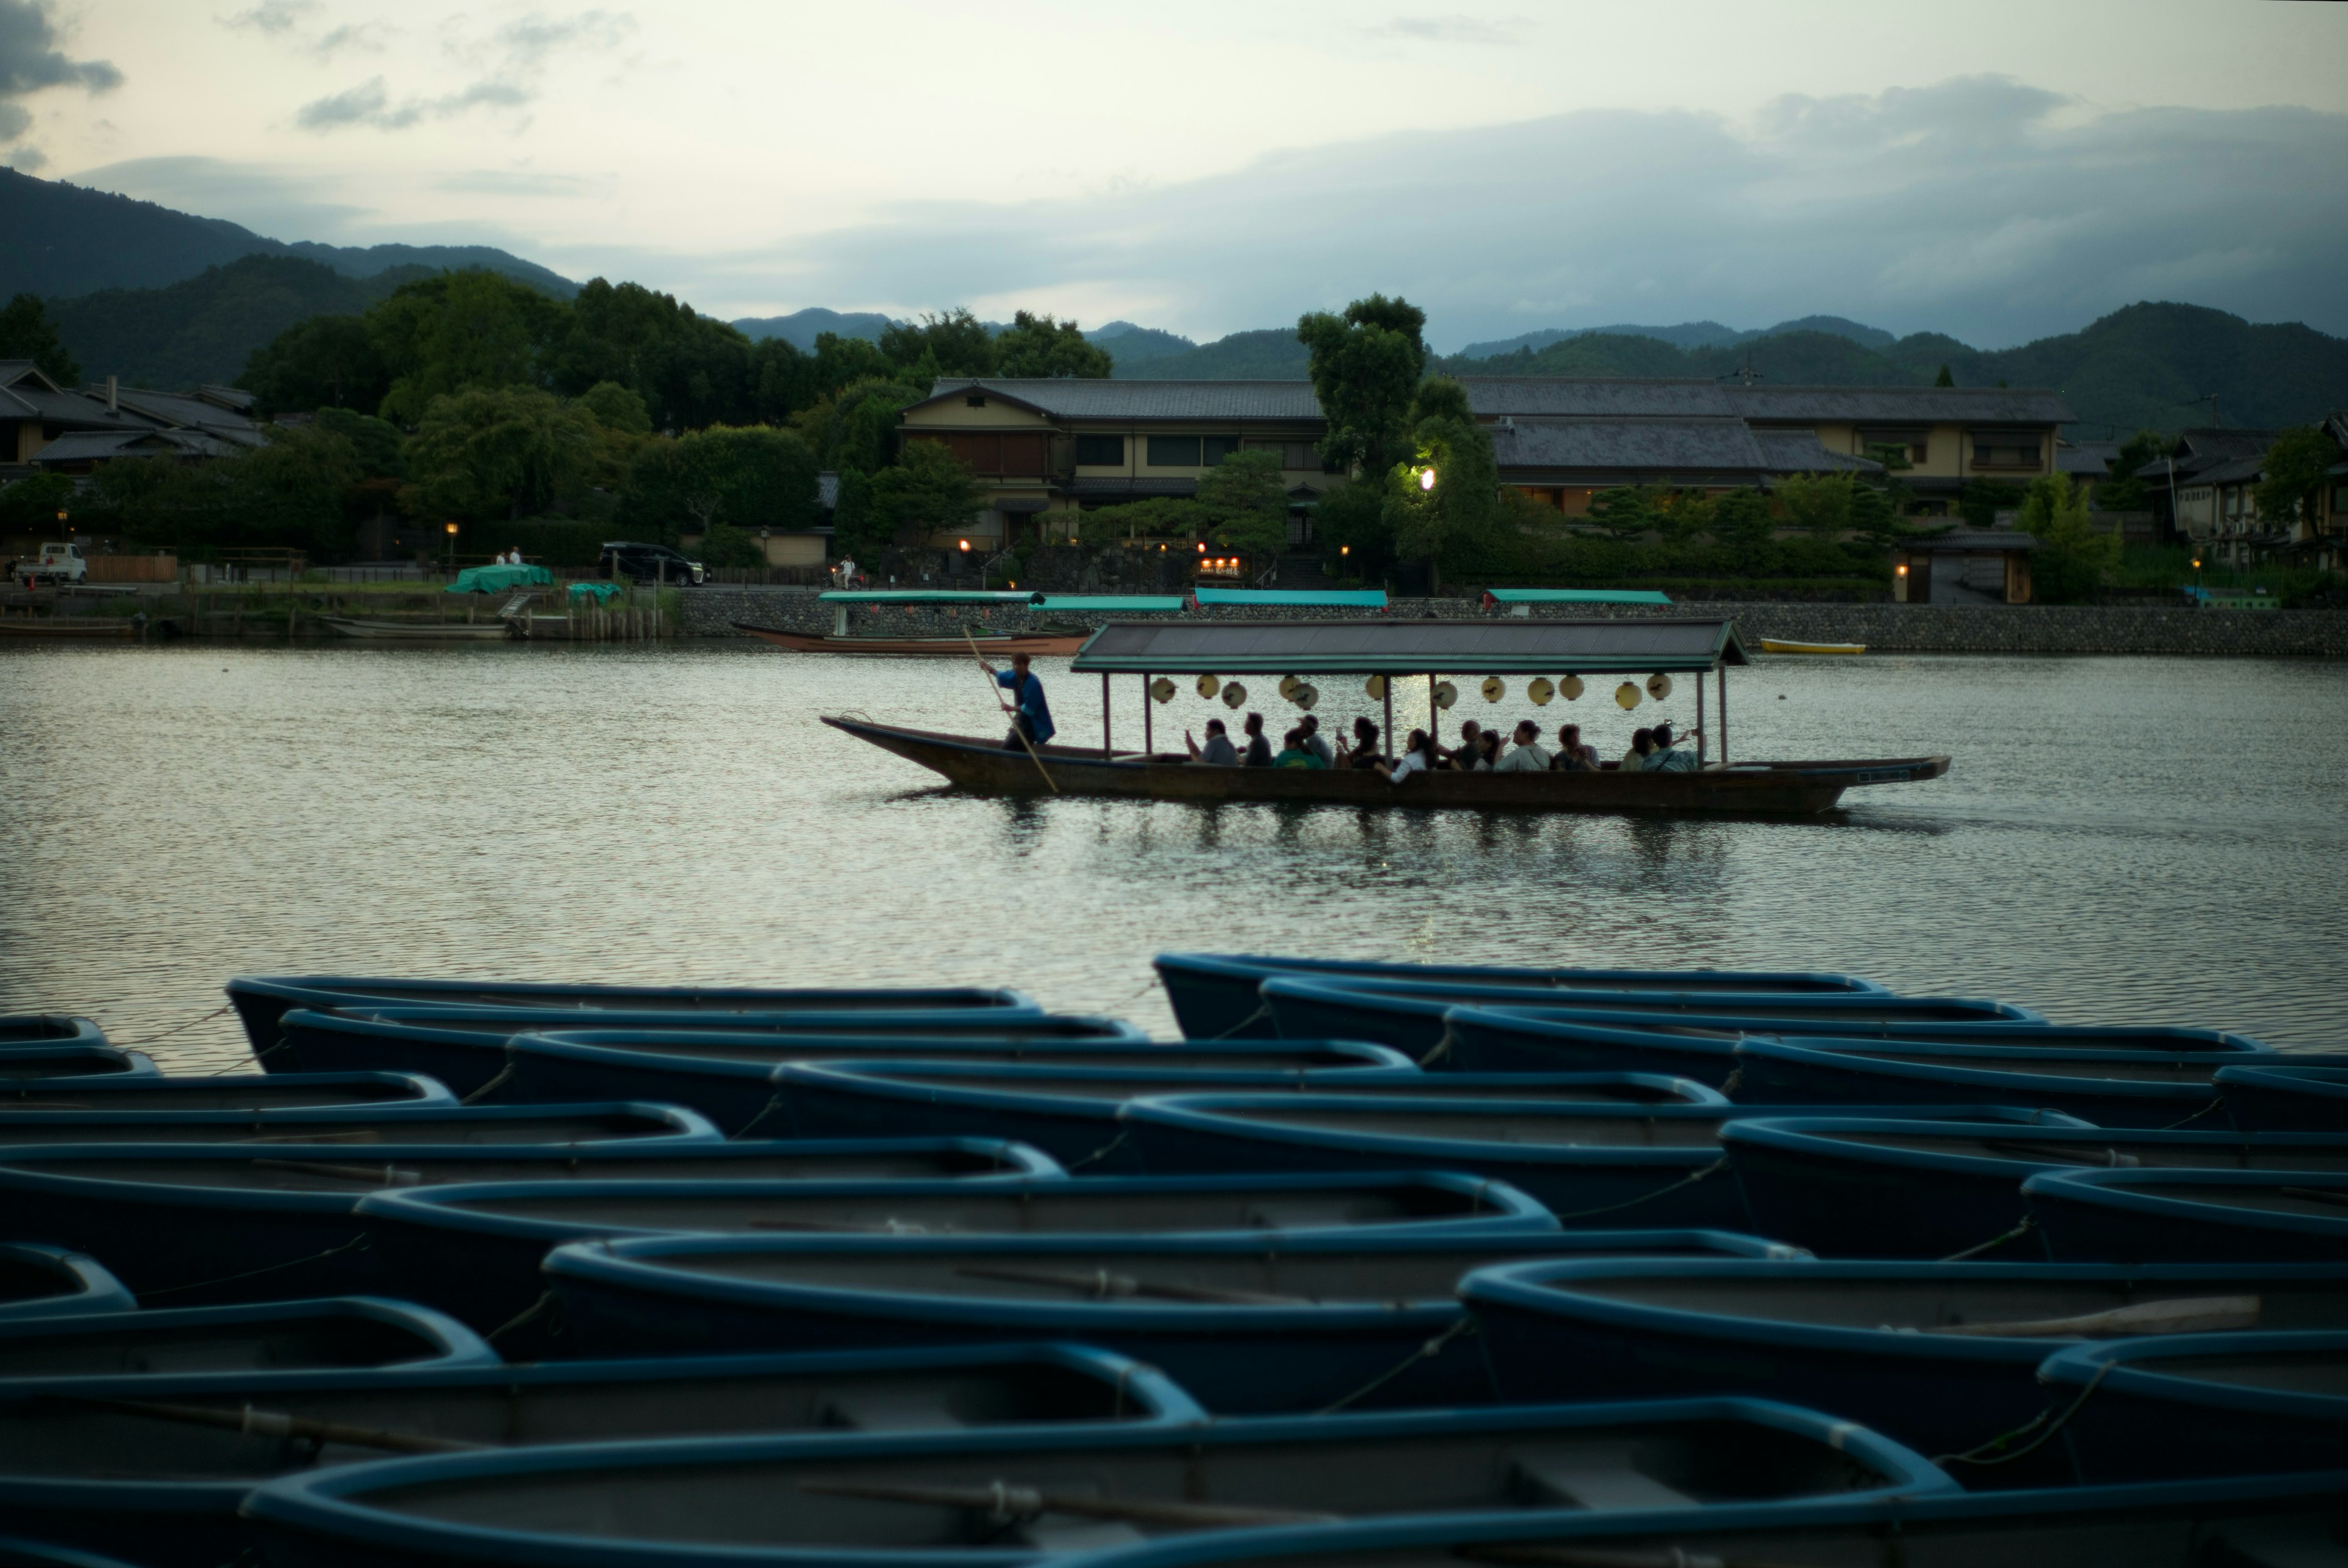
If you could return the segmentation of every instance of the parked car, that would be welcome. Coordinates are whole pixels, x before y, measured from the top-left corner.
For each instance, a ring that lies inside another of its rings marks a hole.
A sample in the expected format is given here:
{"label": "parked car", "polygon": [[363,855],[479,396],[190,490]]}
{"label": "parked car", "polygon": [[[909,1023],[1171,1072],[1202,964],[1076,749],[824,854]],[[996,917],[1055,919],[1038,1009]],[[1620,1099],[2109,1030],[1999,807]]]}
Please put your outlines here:
{"label": "parked car", "polygon": [[704,583],[706,573],[704,563],[664,545],[626,541],[605,542],[599,559],[599,572],[614,581],[623,577],[641,584],[664,582],[679,585]]}
{"label": "parked car", "polygon": [[43,543],[36,557],[20,558],[10,562],[5,574],[6,579],[16,581],[44,579],[58,583],[81,582],[87,579],[88,565],[77,546],[70,543]]}

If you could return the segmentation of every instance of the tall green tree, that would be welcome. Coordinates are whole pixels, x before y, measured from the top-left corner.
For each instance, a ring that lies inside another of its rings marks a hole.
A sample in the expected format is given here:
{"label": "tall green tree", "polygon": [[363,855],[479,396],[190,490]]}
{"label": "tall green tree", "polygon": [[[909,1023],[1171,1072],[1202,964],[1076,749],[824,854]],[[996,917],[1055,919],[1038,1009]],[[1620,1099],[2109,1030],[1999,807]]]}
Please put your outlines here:
{"label": "tall green tree", "polygon": [[405,425],[420,424],[434,399],[471,389],[530,386],[539,382],[539,359],[566,325],[568,307],[498,273],[477,270],[451,272],[406,284],[367,312],[367,332],[391,379],[380,409],[383,417]]}
{"label": "tall green tree", "polygon": [[27,359],[60,386],[71,387],[79,381],[82,367],[67,350],[39,297],[30,292],[19,292],[0,308],[0,359]]}
{"label": "tall green tree", "polygon": [[76,503],[77,486],[72,478],[59,474],[44,472],[32,474],[0,487],[0,534],[48,534],[57,529],[56,515],[61,510],[70,510]]}
{"label": "tall green tree", "polygon": [[2111,463],[2111,476],[2096,486],[2092,502],[2097,509],[2108,511],[2137,511],[2147,508],[2151,498],[2146,480],[2139,477],[2140,470],[2168,454],[2172,444],[2169,438],[2156,431],[2141,429],[2121,444],[2117,456]]}
{"label": "tall green tree", "polygon": [[1776,520],[1768,497],[1756,488],[1743,486],[1714,499],[1709,531],[1719,543],[1747,551],[1771,544],[1776,535]]}
{"label": "tall green tree", "polygon": [[2288,530],[2302,520],[2313,521],[2317,503],[2333,466],[2342,460],[2342,452],[2330,436],[2319,426],[2302,426],[2286,430],[2266,452],[2262,466],[2263,477],[2254,495],[2260,520],[2268,526]]}
{"label": "tall green tree", "polygon": [[812,371],[812,389],[817,398],[829,398],[853,383],[891,380],[897,367],[877,343],[864,338],[825,332],[817,335]]}
{"label": "tall green tree", "polygon": [[893,323],[882,331],[879,343],[880,353],[901,372],[910,372],[923,387],[934,376],[985,376],[996,374],[999,356],[995,337],[967,309],[957,307],[944,313],[927,313],[916,322]]}
{"label": "tall green tree", "polygon": [[428,405],[408,449],[415,479],[409,501],[422,516],[452,516],[477,520],[517,519],[575,503],[593,475],[599,428],[588,410],[531,387],[475,388],[435,399]]}
{"label": "tall green tree", "polygon": [[259,411],[265,418],[284,412],[311,412],[325,407],[376,409],[390,389],[390,377],[364,318],[353,315],[319,315],[294,324],[251,354],[236,384],[254,394]]}
{"label": "tall green tree", "polygon": [[1311,381],[1329,427],[1320,452],[1334,469],[1382,475],[1407,455],[1406,438],[1409,417],[1426,360],[1424,312],[1400,299],[1375,294],[1351,303],[1342,315],[1313,312],[1300,318],[1296,333],[1308,351]]}
{"label": "tall green tree", "polygon": [[[779,351],[761,349],[726,323],[700,315],[673,297],[630,282],[613,284],[599,277],[582,287],[544,356],[544,378],[552,390],[574,396],[606,380],[627,386],[644,399],[654,429],[683,430],[757,417],[757,367],[782,363]],[[788,376],[781,401],[788,405]]]}
{"label": "tall green tree", "polygon": [[793,424],[814,450],[822,466],[844,471],[852,468],[874,475],[894,460],[899,412],[927,395],[926,389],[882,377],[852,383],[794,417]]}
{"label": "tall green tree", "polygon": [[1200,483],[1196,498],[1209,538],[1215,545],[1260,563],[1277,556],[1286,544],[1287,497],[1282,456],[1272,451],[1243,450],[1226,456]]}
{"label": "tall green tree", "polygon": [[2122,558],[2122,540],[2117,531],[2101,532],[2093,524],[2085,493],[2068,475],[2057,473],[2036,479],[2025,492],[2016,520],[2017,528],[2033,536],[2041,547],[2031,558],[2034,600],[2050,603],[2076,603],[2090,600]]}
{"label": "tall green tree", "polygon": [[898,462],[870,476],[870,518],[881,538],[893,543],[903,531],[938,532],[966,528],[984,500],[983,489],[943,445],[933,441],[908,442]]}
{"label": "tall green tree", "polygon": [[1115,364],[1107,351],[1086,340],[1075,321],[1059,322],[1048,314],[1039,316],[1022,310],[1015,313],[1013,324],[994,340],[997,354],[996,375],[1019,378],[1108,378]]}
{"label": "tall green tree", "polygon": [[1853,497],[1858,486],[1849,474],[1803,474],[1789,477],[1779,482],[1776,495],[1789,522],[1824,541],[1842,538],[1852,527]]}
{"label": "tall green tree", "polygon": [[658,437],[641,452],[631,472],[627,507],[631,521],[653,524],[665,539],[685,532],[707,533],[716,528],[803,529],[813,522],[817,498],[817,466],[813,455],[795,433],[767,427],[714,426],[673,439]]}
{"label": "tall green tree", "polygon": [[1603,490],[1593,497],[1585,521],[1618,540],[1628,542],[1639,539],[1654,528],[1654,498],[1644,487],[1616,487]]}
{"label": "tall green tree", "polygon": [[[1496,546],[1500,514],[1497,462],[1488,433],[1476,422],[1464,386],[1455,379],[1436,377],[1417,388],[1409,411],[1412,461],[1399,466],[1389,481],[1395,548],[1402,559],[1469,566],[1488,564]],[[1432,488],[1421,483],[1431,473]]]}

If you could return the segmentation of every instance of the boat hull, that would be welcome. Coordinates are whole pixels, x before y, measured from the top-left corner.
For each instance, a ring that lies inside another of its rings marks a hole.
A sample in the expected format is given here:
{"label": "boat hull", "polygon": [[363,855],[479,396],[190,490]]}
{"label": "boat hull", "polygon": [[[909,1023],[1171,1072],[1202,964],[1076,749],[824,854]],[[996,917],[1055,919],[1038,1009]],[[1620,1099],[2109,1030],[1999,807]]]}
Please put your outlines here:
{"label": "boat hull", "polygon": [[1053,794],[1205,802],[1235,801],[1569,812],[1684,814],[1806,817],[1830,811],[1850,786],[1935,779],[1948,771],[1949,757],[1758,764],[1689,773],[1421,774],[1397,785],[1369,771],[1211,767],[1169,753],[1107,756],[1065,745],[1009,752],[995,742],[826,715],[821,722],[937,773],[960,788],[994,795]]}
{"label": "boat hull", "polygon": [[514,622],[501,620],[489,623],[376,621],[322,616],[316,619],[339,635],[365,640],[446,641],[503,641],[526,637],[526,630]]}
{"label": "boat hull", "polygon": [[1011,634],[974,638],[917,638],[901,639],[834,636],[796,633],[736,621],[729,623],[736,630],[791,651],[888,657],[949,658],[970,656],[973,643],[981,654],[1061,657],[1074,655],[1090,634]]}

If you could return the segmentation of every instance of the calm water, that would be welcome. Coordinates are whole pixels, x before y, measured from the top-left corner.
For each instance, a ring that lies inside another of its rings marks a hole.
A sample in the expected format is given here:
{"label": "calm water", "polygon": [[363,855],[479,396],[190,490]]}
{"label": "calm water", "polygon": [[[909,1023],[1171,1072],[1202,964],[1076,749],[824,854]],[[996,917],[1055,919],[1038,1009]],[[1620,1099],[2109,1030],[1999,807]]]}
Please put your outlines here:
{"label": "calm water", "polygon": [[[1172,1032],[1146,960],[1162,948],[1249,949],[1495,963],[1846,968],[1910,991],[2001,996],[2068,1021],[2171,1021],[2236,1028],[2294,1048],[2348,1046],[2348,1002],[2332,971],[2348,941],[2348,824],[2333,781],[2348,774],[2348,685],[2339,666],[2313,662],[1928,657],[1771,661],[1732,676],[1732,739],[1740,756],[1953,753],[1946,780],[1856,792],[1843,821],[1797,825],[965,798],[931,786],[928,774],[817,725],[825,710],[999,733],[995,704],[972,665],[814,660],[737,647],[486,647],[443,650],[8,649],[0,671],[0,1009],[83,1011],[180,1069],[224,1067],[244,1056],[231,1019],[202,1020],[232,973],[324,971],[772,984],[967,981],[1017,984],[1060,1009],[1117,1012]],[[1099,736],[1098,684],[1043,666],[1066,740]],[[1593,693],[1575,705],[1600,742],[1620,749],[1634,722]],[[1185,692],[1158,716],[1161,741],[1224,711]],[[1323,682],[1324,723],[1370,709],[1354,682]],[[1137,682],[1119,690],[1118,735],[1138,741]],[[1662,711],[1693,717],[1686,689]]]}

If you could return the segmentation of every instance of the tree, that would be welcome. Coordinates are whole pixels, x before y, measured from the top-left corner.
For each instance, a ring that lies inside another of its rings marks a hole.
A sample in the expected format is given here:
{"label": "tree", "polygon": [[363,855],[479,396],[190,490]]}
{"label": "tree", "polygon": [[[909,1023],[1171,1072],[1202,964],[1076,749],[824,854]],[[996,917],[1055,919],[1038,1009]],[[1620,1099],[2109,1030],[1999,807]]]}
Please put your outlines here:
{"label": "tree", "polygon": [[1768,497],[1757,489],[1747,487],[1735,488],[1714,499],[1709,530],[1719,543],[1746,551],[1773,542],[1776,533],[1776,521]]}
{"label": "tree", "polygon": [[1854,479],[1848,474],[1821,475],[1806,474],[1788,477],[1778,484],[1777,497],[1789,521],[1823,540],[1840,539],[1852,526]]}
{"label": "tree", "polygon": [[753,365],[760,357],[748,338],[726,323],[700,315],[671,296],[629,282],[615,284],[597,277],[579,291],[544,356],[545,381],[556,392],[574,395],[607,380],[629,387],[644,400],[654,428],[681,430],[755,418]]}
{"label": "tree", "polygon": [[74,386],[81,376],[81,366],[67,350],[38,295],[22,292],[12,297],[5,307],[0,307],[0,359],[28,359],[53,381],[65,387]]}
{"label": "tree", "polygon": [[1382,475],[1406,454],[1406,432],[1425,365],[1424,312],[1400,300],[1375,294],[1350,304],[1342,316],[1314,312],[1300,318],[1296,333],[1308,351],[1311,380],[1329,427],[1319,451],[1334,469]]}
{"label": "tree", "polygon": [[314,428],[337,436],[350,444],[353,458],[362,479],[406,477],[405,442],[396,428],[386,421],[346,407],[322,407],[315,412]]}
{"label": "tree", "polygon": [[901,410],[927,395],[923,390],[895,381],[882,379],[854,382],[805,411],[791,421],[825,467],[845,471],[852,467],[872,475],[889,465],[894,458],[898,416]]}
{"label": "tree", "polygon": [[[1395,548],[1401,559],[1479,565],[1494,546],[1499,517],[1498,467],[1489,436],[1476,421],[1463,384],[1440,376],[1424,383],[1416,391],[1411,407],[1411,434],[1415,462],[1399,469],[1390,488]],[[1422,482],[1432,473],[1431,489]]]}
{"label": "tree", "polygon": [[1382,581],[1394,553],[1394,539],[1385,507],[1390,487],[1386,473],[1366,474],[1324,492],[1315,518],[1315,532],[1325,563],[1343,575],[1374,582]]}
{"label": "tree", "polygon": [[259,412],[264,418],[284,412],[307,412],[328,406],[376,409],[389,391],[390,378],[364,318],[352,315],[319,315],[296,323],[252,353],[236,384],[254,394]]}
{"label": "tree", "polygon": [[2085,492],[2065,474],[2045,475],[2029,487],[2019,509],[2017,527],[2036,539],[2040,547],[2031,559],[2034,599],[2048,603],[2075,603],[2089,600],[2121,558],[2122,543],[2118,531],[2100,532],[2094,527]]}
{"label": "tree", "polygon": [[649,411],[644,398],[632,389],[612,380],[595,384],[576,399],[604,429],[626,435],[649,436],[653,428]]}
{"label": "tree", "polygon": [[1074,319],[1061,323],[1049,314],[1039,316],[1022,310],[1014,314],[1014,323],[994,341],[998,356],[995,374],[1007,378],[1108,378],[1115,366],[1109,352],[1086,340]]}
{"label": "tree", "polygon": [[1615,538],[1626,542],[1636,540],[1653,529],[1654,523],[1652,497],[1643,487],[1615,487],[1602,491],[1593,497],[1585,520]]}
{"label": "tree", "polygon": [[363,477],[358,456],[351,441],[331,430],[314,425],[306,428],[269,427],[263,446],[214,465],[218,477],[226,478],[224,499],[234,518],[232,537],[249,546],[301,548],[314,555],[339,556],[350,549],[354,535],[348,520],[346,501]]}
{"label": "tree", "polygon": [[2154,430],[2141,429],[2120,445],[2119,453],[2111,464],[2111,477],[2096,486],[2091,501],[2096,509],[2107,511],[2137,511],[2146,509],[2150,500],[2147,482],[2138,472],[2168,454],[2171,445],[2169,438]]}
{"label": "tree", "polygon": [[1287,496],[1281,455],[1272,451],[1244,450],[1227,455],[1200,483],[1197,498],[1210,542],[1257,562],[1278,555],[1286,544]]}
{"label": "tree", "polygon": [[56,519],[57,512],[70,508],[75,501],[77,487],[71,477],[53,473],[35,473],[0,487],[0,533],[30,535],[53,533],[57,527]]}
{"label": "tree", "polygon": [[404,285],[366,313],[367,333],[392,380],[379,408],[383,417],[400,425],[417,425],[435,398],[467,390],[530,385],[537,381],[540,355],[565,325],[567,307],[502,275],[476,270],[448,272]]}
{"label": "tree", "polygon": [[598,426],[585,409],[532,387],[477,388],[436,398],[427,406],[408,451],[417,480],[407,499],[426,515],[450,515],[474,519],[519,518],[573,501],[584,491],[595,461]]}
{"label": "tree", "polygon": [[1933,384],[1937,388],[1953,388],[1955,384],[1950,365],[1944,362],[1940,367]]}
{"label": "tree", "polygon": [[2330,469],[2341,460],[2341,450],[2330,436],[2318,426],[2302,426],[2286,430],[2265,454],[2262,466],[2263,479],[2254,493],[2260,518],[2269,526],[2290,531],[2302,520],[2313,522],[2317,500],[2329,479]]}
{"label": "tree", "polygon": [[829,397],[854,382],[890,380],[896,366],[873,341],[825,332],[817,335],[811,384],[818,398]]}
{"label": "tree", "polygon": [[675,438],[654,438],[638,455],[630,471],[625,505],[630,521],[668,541],[687,531],[707,536],[722,528],[800,529],[812,525],[817,499],[816,459],[796,434],[770,428],[715,426]]}
{"label": "tree", "polygon": [[1986,529],[1994,527],[1997,512],[2018,508],[2025,494],[2022,487],[2009,481],[1976,478],[1968,481],[1959,494],[1958,510],[1968,525],[1977,529]]}
{"label": "tree", "polygon": [[915,379],[925,386],[933,376],[984,376],[995,374],[999,356],[994,334],[966,309],[958,307],[942,313],[926,313],[916,323],[894,323],[883,329],[878,344],[881,354],[895,368],[914,373]]}
{"label": "tree", "polygon": [[907,443],[898,463],[873,475],[870,481],[872,527],[891,542],[909,528],[918,533],[965,528],[984,500],[983,490],[941,442],[919,440]]}
{"label": "tree", "polygon": [[834,509],[832,547],[836,557],[874,556],[889,548],[893,538],[893,528],[879,524],[872,504],[871,479],[860,469],[839,469],[838,494]]}

